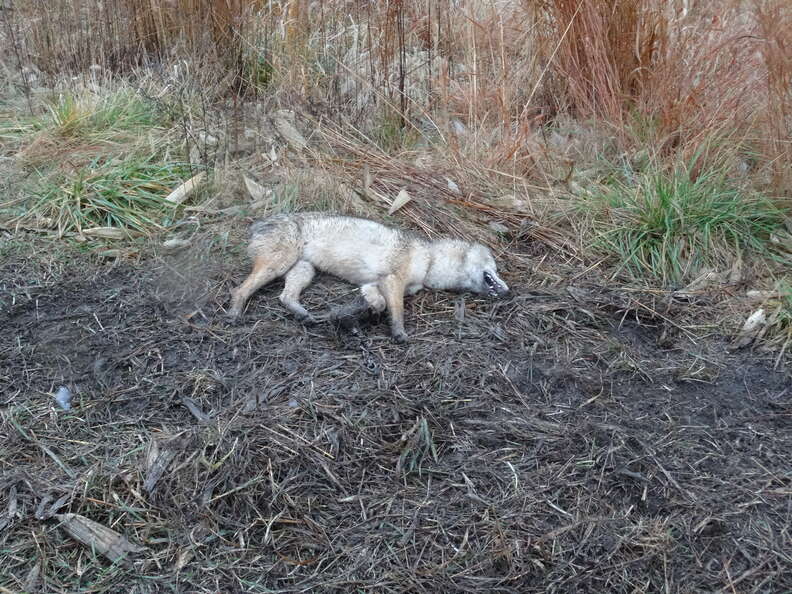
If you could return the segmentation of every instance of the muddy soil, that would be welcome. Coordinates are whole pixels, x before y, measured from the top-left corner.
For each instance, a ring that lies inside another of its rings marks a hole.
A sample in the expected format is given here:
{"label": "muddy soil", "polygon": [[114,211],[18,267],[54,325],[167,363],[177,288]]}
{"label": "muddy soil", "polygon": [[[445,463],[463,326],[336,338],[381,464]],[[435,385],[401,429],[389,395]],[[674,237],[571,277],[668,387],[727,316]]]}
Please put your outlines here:
{"label": "muddy soil", "polygon": [[[11,590],[70,591],[422,591],[552,592],[659,591],[792,592],[790,525],[792,518],[792,385],[788,371],[773,371],[773,357],[748,350],[731,352],[724,337],[696,334],[669,310],[636,305],[638,299],[604,287],[563,285],[537,292],[528,278],[508,277],[516,296],[501,302],[444,293],[423,293],[407,301],[408,345],[392,344],[385,320],[364,320],[358,326],[300,325],[278,303],[278,282],[254,295],[241,321],[231,325],[224,316],[229,288],[245,277],[247,264],[237,250],[213,246],[197,254],[152,254],[109,262],[73,253],[50,261],[45,243],[33,257],[23,249],[7,248],[0,264],[0,541],[3,557],[0,585]],[[66,533],[66,513],[78,514],[114,530],[142,549],[114,563]],[[307,307],[317,310],[352,299],[352,288],[324,277],[306,292]],[[61,411],[51,395],[62,385],[73,393],[72,409]]]}

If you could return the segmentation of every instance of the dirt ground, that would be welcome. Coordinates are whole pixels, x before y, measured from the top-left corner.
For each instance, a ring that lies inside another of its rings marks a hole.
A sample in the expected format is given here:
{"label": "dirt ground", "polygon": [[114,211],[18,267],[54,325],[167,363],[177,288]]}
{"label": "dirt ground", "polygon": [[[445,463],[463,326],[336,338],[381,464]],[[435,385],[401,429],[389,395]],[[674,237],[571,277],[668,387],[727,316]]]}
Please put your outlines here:
{"label": "dirt ground", "polygon": [[[537,291],[527,263],[506,265],[504,275],[516,294],[497,303],[465,295],[426,293],[407,300],[408,345],[392,344],[385,322],[374,320],[359,327],[302,326],[280,306],[278,282],[255,295],[240,323],[231,326],[223,316],[229,288],[245,276],[248,265],[234,241],[208,243],[190,253],[166,254],[145,247],[139,256],[107,260],[40,239],[5,237],[0,258],[0,584],[2,591],[215,592],[792,592],[792,392],[789,371],[773,371],[773,354],[732,350],[713,330],[695,331],[695,304],[669,304],[575,280]],[[132,553],[114,563],[98,546],[76,542],[74,513],[123,535]],[[309,310],[350,299],[351,288],[324,277],[306,292]],[[62,385],[74,392],[71,411],[60,410],[52,396]]]}

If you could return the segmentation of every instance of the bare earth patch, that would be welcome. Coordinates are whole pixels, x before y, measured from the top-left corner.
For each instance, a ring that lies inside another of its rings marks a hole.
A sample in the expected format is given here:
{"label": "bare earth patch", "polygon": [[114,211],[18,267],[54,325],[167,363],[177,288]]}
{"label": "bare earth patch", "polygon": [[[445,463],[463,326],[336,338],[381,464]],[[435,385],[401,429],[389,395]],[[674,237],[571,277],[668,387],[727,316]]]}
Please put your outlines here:
{"label": "bare earth patch", "polygon": [[[789,373],[772,371],[772,357],[746,351],[731,354],[721,338],[691,338],[668,313],[637,305],[634,297],[596,286],[536,291],[526,279],[505,275],[517,295],[504,303],[440,293],[420,295],[407,301],[408,346],[393,345],[384,321],[350,329],[323,325],[307,328],[290,318],[277,300],[277,283],[254,296],[239,325],[230,325],[223,316],[229,288],[247,274],[245,258],[215,246],[193,257],[153,255],[111,264],[82,256],[48,262],[49,243],[40,241],[31,260],[29,249],[8,249],[0,263],[0,586],[15,591],[309,591],[446,592],[696,591],[779,592],[792,590],[789,525],[792,506],[792,411]],[[69,523],[92,527],[74,513],[122,535],[109,554],[80,542]],[[306,293],[309,309],[349,299],[349,288],[325,278]],[[52,396],[61,385],[73,391],[72,409],[60,410]]]}

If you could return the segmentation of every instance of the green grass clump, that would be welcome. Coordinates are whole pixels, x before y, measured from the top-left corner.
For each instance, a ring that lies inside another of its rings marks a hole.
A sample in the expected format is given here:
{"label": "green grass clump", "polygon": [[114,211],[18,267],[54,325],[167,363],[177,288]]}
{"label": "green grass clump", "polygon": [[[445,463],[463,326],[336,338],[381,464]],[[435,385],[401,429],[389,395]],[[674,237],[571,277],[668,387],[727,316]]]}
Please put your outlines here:
{"label": "green grass clump", "polygon": [[80,140],[111,140],[137,133],[154,127],[167,125],[169,118],[168,114],[154,102],[132,89],[123,87],[103,94],[82,90],[78,92],[65,92],[46,103],[44,111],[38,115],[6,120],[0,127],[0,139],[10,140],[20,140],[45,134],[57,139]]}
{"label": "green grass clump", "polygon": [[59,233],[76,232],[93,227],[114,227],[139,231],[146,231],[169,224],[174,214],[174,206],[163,199],[190,175],[189,165],[176,162],[162,162],[155,158],[134,156],[121,160],[96,159],[89,165],[57,179],[45,181],[35,193],[33,200],[25,216],[44,221],[46,226],[57,229]]}
{"label": "green grass clump", "polygon": [[61,95],[48,109],[49,120],[45,119],[42,123],[45,128],[51,128],[54,133],[63,137],[81,137],[112,132],[135,131],[160,125],[165,123],[165,114],[152,102],[147,100],[137,93],[128,89],[123,89],[101,96],[84,93],[80,95],[68,94]]}
{"label": "green grass clump", "polygon": [[596,223],[598,227],[598,244],[620,260],[619,271],[627,270],[634,278],[650,278],[666,285],[676,285],[698,275],[705,269],[727,269],[742,252],[753,252],[768,256],[771,252],[768,240],[771,233],[782,224],[782,212],[766,197],[754,192],[744,192],[729,184],[726,176],[719,172],[701,174],[693,179],[687,172],[678,170],[670,173],[656,171],[638,175],[632,183],[622,181],[612,182],[610,189],[593,196],[588,206],[594,206]]}

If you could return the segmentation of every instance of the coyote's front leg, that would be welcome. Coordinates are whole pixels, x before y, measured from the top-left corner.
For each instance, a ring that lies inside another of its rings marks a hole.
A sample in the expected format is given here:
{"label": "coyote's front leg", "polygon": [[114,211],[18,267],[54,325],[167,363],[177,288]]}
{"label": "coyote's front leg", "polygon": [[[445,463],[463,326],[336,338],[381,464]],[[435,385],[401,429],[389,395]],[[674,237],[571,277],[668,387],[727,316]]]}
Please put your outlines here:
{"label": "coyote's front leg", "polygon": [[404,328],[404,301],[405,283],[397,276],[392,274],[385,277],[378,283],[377,288],[384,299],[390,315],[391,325],[391,333],[395,342],[400,343],[407,342],[408,336]]}

